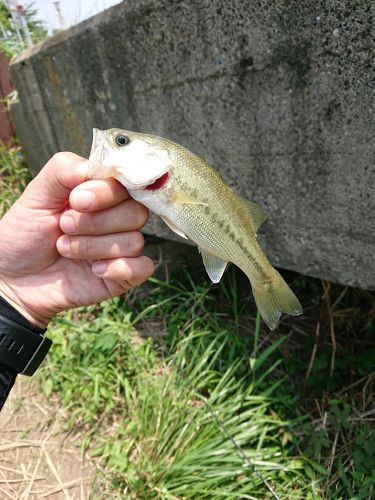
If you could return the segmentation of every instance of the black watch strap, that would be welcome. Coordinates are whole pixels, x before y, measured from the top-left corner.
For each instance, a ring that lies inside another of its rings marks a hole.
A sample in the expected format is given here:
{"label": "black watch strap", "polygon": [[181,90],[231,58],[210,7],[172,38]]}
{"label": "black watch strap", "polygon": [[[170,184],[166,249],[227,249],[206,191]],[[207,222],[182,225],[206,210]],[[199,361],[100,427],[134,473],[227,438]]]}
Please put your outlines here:
{"label": "black watch strap", "polygon": [[52,343],[50,339],[28,329],[1,315],[0,316],[0,363],[8,367],[13,369],[18,373],[30,376],[35,372],[45,357]]}
{"label": "black watch strap", "polygon": [[[0,297],[0,315],[5,318],[33,333],[41,337],[47,330],[39,327],[32,323],[27,319],[16,309],[1,296]],[[0,411],[3,406],[8,396],[11,389],[15,383],[16,377],[19,372],[14,368],[8,366],[5,359],[5,363],[0,361]],[[5,357],[3,352],[4,359],[8,356],[5,351]]]}

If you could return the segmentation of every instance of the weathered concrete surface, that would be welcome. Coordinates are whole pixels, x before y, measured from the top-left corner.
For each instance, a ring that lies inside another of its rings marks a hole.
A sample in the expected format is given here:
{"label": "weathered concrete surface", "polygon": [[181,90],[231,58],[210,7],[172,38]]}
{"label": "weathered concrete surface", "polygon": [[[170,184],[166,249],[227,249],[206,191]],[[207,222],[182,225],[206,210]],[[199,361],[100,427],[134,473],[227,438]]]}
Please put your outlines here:
{"label": "weathered concrete surface", "polygon": [[100,128],[119,127],[159,134],[181,143],[210,161],[239,193],[261,203],[269,215],[260,237],[274,264],[308,274],[362,287],[375,288],[375,145],[375,64],[375,3],[371,0],[302,0],[296,1],[262,0],[255,2],[244,0],[135,0],[125,2],[19,56],[13,63],[12,70],[25,118],[17,127],[28,129],[34,140],[34,147],[25,146],[34,166],[39,168],[55,151],[67,149],[88,155],[92,126]]}

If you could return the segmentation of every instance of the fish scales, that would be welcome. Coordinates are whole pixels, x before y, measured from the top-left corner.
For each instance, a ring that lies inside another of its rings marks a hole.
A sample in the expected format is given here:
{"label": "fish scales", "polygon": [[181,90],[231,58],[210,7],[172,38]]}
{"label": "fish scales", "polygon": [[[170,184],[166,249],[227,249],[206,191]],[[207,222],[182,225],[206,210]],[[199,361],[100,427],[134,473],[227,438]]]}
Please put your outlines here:
{"label": "fish scales", "polygon": [[280,275],[273,267],[262,250],[256,238],[256,231],[265,219],[265,215],[261,207],[238,196],[216,171],[206,161],[180,145],[160,137],[116,129],[102,131],[94,129],[93,147],[90,156],[91,178],[113,177],[120,181],[128,190],[131,196],[161,217],[172,230],[196,243],[202,255],[203,261],[210,278],[215,282],[219,281],[228,262],[234,263],[247,275],[250,281],[256,303],[262,317],[272,330],[276,327],[282,312],[294,315],[302,314],[302,308],[297,298]]}
{"label": "fish scales", "polygon": [[[209,205],[203,207],[178,205],[172,206],[173,214],[175,218],[185,230],[185,234],[201,248],[214,253],[224,260],[233,262],[247,274],[252,272],[249,266],[253,268],[253,273],[258,273],[262,277],[266,276],[262,264],[267,265],[264,253],[259,252],[260,248],[255,236],[255,231],[245,209],[238,201],[235,194],[229,186],[225,184],[220,175],[206,162],[183,148],[179,148],[176,155],[172,155],[172,166],[182,163],[173,176],[174,188],[178,191],[190,193]],[[185,162],[189,174],[188,178],[180,173],[185,171]],[[247,239],[248,247],[244,246]],[[250,251],[253,246],[255,251]],[[213,188],[209,189],[210,184]]]}

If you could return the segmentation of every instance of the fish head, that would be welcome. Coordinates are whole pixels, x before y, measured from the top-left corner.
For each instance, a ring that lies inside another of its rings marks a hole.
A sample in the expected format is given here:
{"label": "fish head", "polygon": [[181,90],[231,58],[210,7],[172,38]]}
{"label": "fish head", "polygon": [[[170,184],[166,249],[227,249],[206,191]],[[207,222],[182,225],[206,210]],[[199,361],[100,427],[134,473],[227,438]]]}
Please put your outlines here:
{"label": "fish head", "polygon": [[171,160],[168,150],[156,136],[128,131],[116,128],[101,130],[94,128],[91,152],[89,158],[89,178],[114,177],[128,189],[142,189],[152,184],[159,178],[168,172],[171,166]]}

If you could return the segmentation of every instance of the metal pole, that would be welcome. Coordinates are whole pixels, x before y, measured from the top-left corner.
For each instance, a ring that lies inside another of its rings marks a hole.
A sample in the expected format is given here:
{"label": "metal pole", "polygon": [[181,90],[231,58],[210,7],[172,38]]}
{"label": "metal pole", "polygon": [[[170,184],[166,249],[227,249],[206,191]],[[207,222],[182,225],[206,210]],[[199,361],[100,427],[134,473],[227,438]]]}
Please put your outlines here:
{"label": "metal pole", "polygon": [[20,24],[22,28],[26,42],[29,47],[33,45],[31,34],[28,25],[24,9],[17,5],[17,12],[20,20]]}
{"label": "metal pole", "polygon": [[61,10],[60,1],[54,1],[53,3],[55,7],[59,20],[60,25],[60,29],[63,30],[67,28],[66,23],[66,19],[64,15]]}
{"label": "metal pole", "polygon": [[15,31],[21,47],[25,49],[25,44],[23,38],[21,34],[21,29],[22,29],[20,21],[18,15],[16,0],[4,0],[5,5],[8,9],[10,13],[11,17],[11,24],[12,24]]}

